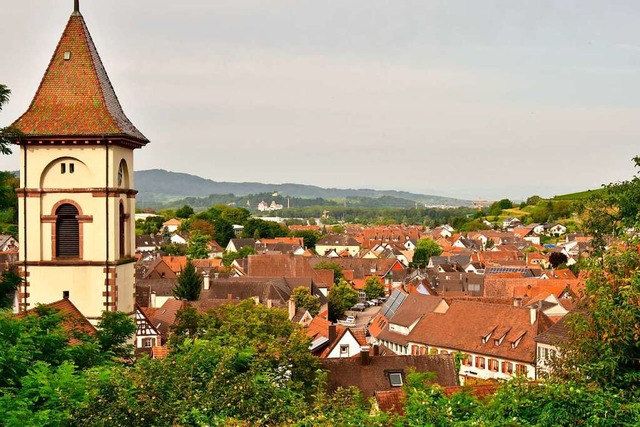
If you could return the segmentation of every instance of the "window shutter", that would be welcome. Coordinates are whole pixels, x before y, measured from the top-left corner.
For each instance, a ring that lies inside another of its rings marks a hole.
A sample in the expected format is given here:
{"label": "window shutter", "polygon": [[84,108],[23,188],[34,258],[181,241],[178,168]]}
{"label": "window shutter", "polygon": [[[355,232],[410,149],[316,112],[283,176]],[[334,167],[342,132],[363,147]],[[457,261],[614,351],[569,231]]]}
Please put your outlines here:
{"label": "window shutter", "polygon": [[56,225],[56,257],[80,257],[79,244],[79,225],[77,217],[78,211],[75,206],[68,204],[62,204],[56,211],[57,218]]}

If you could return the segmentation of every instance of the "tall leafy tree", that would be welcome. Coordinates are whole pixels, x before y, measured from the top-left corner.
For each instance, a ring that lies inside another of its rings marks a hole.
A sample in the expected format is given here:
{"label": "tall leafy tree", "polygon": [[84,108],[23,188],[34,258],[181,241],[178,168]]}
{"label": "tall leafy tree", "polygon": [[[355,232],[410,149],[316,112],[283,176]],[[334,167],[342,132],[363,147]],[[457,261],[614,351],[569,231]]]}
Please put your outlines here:
{"label": "tall leafy tree", "polygon": [[176,286],[173,291],[173,294],[176,299],[190,301],[198,301],[202,288],[203,278],[197,271],[191,260],[188,260],[186,265],[178,277]]}
{"label": "tall leafy tree", "polygon": [[319,298],[316,296],[311,294],[310,290],[306,287],[301,286],[294,289],[291,296],[296,306],[304,309],[308,311],[312,316],[316,316],[320,312],[321,304]]}
{"label": "tall leafy tree", "polygon": [[190,259],[203,259],[208,258],[208,254],[207,245],[211,238],[209,235],[204,235],[197,231],[191,234],[191,236],[188,242],[187,249],[187,254]]}
{"label": "tall leafy tree", "polygon": [[98,336],[98,340],[102,353],[110,354],[114,357],[122,359],[130,359],[133,355],[134,346],[130,341],[136,330],[136,326],[134,320],[125,313],[120,311],[112,312],[105,311],[101,316],[97,326]]}
{"label": "tall leafy tree", "polygon": [[351,307],[358,302],[359,297],[357,291],[353,289],[351,285],[343,279],[329,290],[328,295],[329,316],[329,320],[336,321],[344,316],[345,312]]}
{"label": "tall leafy tree", "polygon": [[364,291],[368,299],[383,297],[385,294],[385,289],[383,284],[381,280],[378,276],[369,276],[365,281]]}
{"label": "tall leafy tree", "polygon": [[413,255],[412,264],[415,267],[419,267],[423,268],[427,266],[431,257],[440,255],[442,252],[442,248],[433,240],[429,238],[425,238],[418,241]]}

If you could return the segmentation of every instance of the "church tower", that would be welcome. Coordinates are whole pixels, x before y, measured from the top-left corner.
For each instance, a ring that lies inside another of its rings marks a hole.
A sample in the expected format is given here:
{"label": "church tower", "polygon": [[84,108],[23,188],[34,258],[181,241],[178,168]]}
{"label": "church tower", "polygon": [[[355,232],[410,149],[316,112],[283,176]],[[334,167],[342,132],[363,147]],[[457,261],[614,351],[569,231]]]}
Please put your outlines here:
{"label": "church tower", "polygon": [[134,310],[135,194],[133,178],[133,152],[150,141],[126,118],[75,0],[74,9],[32,102],[26,112],[12,125],[23,133],[16,142],[20,147],[20,163],[19,214],[20,268],[24,281],[18,292],[19,307],[22,312],[40,303],[49,303],[68,297],[88,319],[94,321],[105,311],[122,311],[132,315]]}

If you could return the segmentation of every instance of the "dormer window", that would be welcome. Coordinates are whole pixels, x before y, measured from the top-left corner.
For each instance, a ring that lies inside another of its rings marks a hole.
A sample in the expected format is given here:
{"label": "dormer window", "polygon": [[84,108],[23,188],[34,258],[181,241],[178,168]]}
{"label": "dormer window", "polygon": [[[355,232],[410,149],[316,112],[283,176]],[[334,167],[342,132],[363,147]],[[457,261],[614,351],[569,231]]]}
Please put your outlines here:
{"label": "dormer window", "polygon": [[494,328],[486,335],[482,338],[482,344],[486,344],[489,340],[491,336],[495,330],[495,328]]}
{"label": "dormer window", "polygon": [[400,387],[403,385],[403,381],[402,372],[391,372],[389,374],[388,373],[390,385],[393,387]]}
{"label": "dormer window", "polygon": [[511,348],[516,348],[520,343],[522,339],[526,333],[522,333],[517,339],[512,342],[511,343]]}

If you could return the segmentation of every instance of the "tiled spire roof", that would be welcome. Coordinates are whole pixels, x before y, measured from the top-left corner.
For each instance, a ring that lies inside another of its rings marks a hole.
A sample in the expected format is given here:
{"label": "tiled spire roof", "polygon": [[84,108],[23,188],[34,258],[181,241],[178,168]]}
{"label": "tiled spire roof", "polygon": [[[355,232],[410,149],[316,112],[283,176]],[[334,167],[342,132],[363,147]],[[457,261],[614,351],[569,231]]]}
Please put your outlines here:
{"label": "tiled spire roof", "polygon": [[27,111],[12,125],[20,130],[28,137],[67,137],[71,136],[90,137],[120,137],[131,139],[140,146],[149,142],[145,136],[133,125],[125,115],[119,102],[80,11],[74,11],[69,20],[33,100]]}

